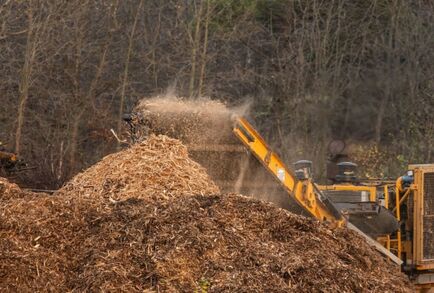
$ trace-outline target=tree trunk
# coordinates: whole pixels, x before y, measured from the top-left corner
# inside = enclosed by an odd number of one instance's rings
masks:
[[[207,59],[208,36],[209,30],[208,30],[210,18],[210,0],[207,0],[206,14],[205,23],[205,33],[204,37],[203,48],[201,58],[201,66],[199,79],[198,90],[198,96],[202,95],[204,79],[205,79],[205,72]]]
[[[123,75],[123,79],[121,89],[120,106],[119,104],[118,121],[117,132],[120,133],[122,128],[122,117],[124,110],[125,94],[126,88],[128,81],[129,65],[133,46],[134,42],[134,37],[139,15],[144,2],[144,0],[141,0],[138,5],[135,16],[133,24],[129,38],[128,45],[127,53],[124,70]],[[120,143],[118,140],[117,146],[120,147]]]
[[[32,67],[34,62],[36,45],[35,46],[34,29],[34,25],[33,10],[30,2],[28,12],[28,27],[26,48],[25,55],[24,65],[22,70],[21,79],[19,87],[19,99],[17,117],[17,126],[15,134],[15,153],[20,156],[21,148],[21,144],[22,132],[24,121],[27,100],[28,100],[29,87],[31,82],[32,72]]]
[[[383,120],[388,99],[388,93],[386,93],[381,99],[377,116],[375,128],[375,140],[377,144],[380,143],[381,139],[382,128]]]
[[[194,38],[192,40],[191,71],[190,76],[189,91],[189,95],[190,97],[194,96],[195,84],[196,74],[197,52],[199,50],[200,42],[200,27],[202,15],[203,5],[203,1],[201,0],[199,2],[199,9],[196,15],[196,21]]]
[[[80,123],[89,106],[92,105],[94,98],[95,90],[101,77],[106,63],[106,59],[108,52],[109,47],[111,43],[112,37],[112,33],[109,33],[106,40],[104,44],[104,48],[101,56],[99,62],[95,75],[91,83],[86,95],[82,95],[79,81],[80,75],[80,59],[77,60],[76,64],[77,94],[79,109],[80,109],[79,113],[74,117],[71,135],[71,149],[69,158],[70,170],[75,171],[77,153],[79,142],[80,127]],[[78,40],[77,54],[78,58],[80,56],[79,52],[81,51],[81,43],[82,39],[80,37]]]

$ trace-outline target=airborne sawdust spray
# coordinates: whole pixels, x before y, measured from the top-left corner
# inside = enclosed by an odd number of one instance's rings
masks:
[[[187,146],[191,157],[205,167],[209,175],[222,191],[241,193],[272,202],[281,207],[293,210],[288,202],[288,195],[275,180],[252,155],[245,150],[242,144],[233,133],[234,117],[238,116],[249,117],[252,103],[248,102],[236,107],[231,107],[220,101],[202,97],[193,99],[181,98],[171,94],[142,99],[134,109],[136,119],[135,136],[140,138],[141,134],[145,138],[149,133],[162,134],[179,139]]]

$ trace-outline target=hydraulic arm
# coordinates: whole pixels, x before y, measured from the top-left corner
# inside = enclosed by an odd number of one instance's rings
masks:
[[[344,225],[345,220],[339,211],[333,205],[330,201],[316,186],[310,177],[301,180],[296,178],[292,172],[286,168],[285,164],[281,161],[277,154],[273,152],[264,140],[250,124],[245,118],[237,118],[235,126],[233,130],[235,134],[249,150],[264,166],[268,171],[277,178],[290,196],[294,198],[297,203],[312,216],[322,221],[327,221],[332,227],[339,227]]]
[[[246,119],[238,117],[235,120],[235,124],[233,131],[246,147],[281,184],[288,194],[291,197],[306,211],[312,216],[321,221],[327,222],[332,227],[341,227],[345,226],[364,237],[366,241],[397,264],[401,265],[402,261],[376,241],[371,238],[347,220],[323,192],[319,190],[315,184],[309,176],[303,176],[299,179],[289,170],[281,160],[276,153],[274,153],[257,131],[252,127]]]

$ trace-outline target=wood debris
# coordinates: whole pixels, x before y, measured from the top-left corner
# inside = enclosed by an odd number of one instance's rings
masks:
[[[218,189],[199,165],[188,158],[186,148],[178,141],[162,136],[152,136],[147,140],[131,148],[109,156],[77,176],[55,195],[29,194],[23,197],[3,196],[4,190],[0,191],[0,292],[194,292],[337,292],[411,292],[411,285],[395,266],[369,247],[362,238],[345,229],[331,230],[317,221],[299,216],[261,201],[235,194],[219,194]]]
[[[148,139],[133,146],[121,152],[109,155],[101,161],[88,169],[84,172],[77,175],[58,192],[63,193],[71,192],[80,196],[102,197],[115,201],[132,197],[144,197],[155,196],[167,198],[195,194],[219,194],[219,189],[210,179],[204,168],[189,158],[187,149],[180,141],[164,136],[151,135]]]
[[[19,188],[17,184],[9,182],[6,178],[4,178],[0,177],[0,201],[9,199],[14,198],[18,198],[23,197],[27,195],[27,193],[23,191]]]

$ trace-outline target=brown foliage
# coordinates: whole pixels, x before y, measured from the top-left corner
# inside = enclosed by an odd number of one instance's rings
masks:
[[[317,1],[248,1],[205,0],[194,2],[169,0],[133,1],[12,1],[0,4],[0,134],[1,140],[6,142],[39,170],[24,177],[29,184],[43,188],[57,188],[79,171],[118,148],[115,138],[105,136],[111,128],[120,131],[120,115],[131,110],[140,97],[159,95],[170,89],[185,97],[210,96],[238,105],[248,98],[252,101],[254,118],[260,128],[277,147],[286,161],[291,162],[301,158],[311,159],[316,163],[318,176],[323,174],[327,141],[333,138],[373,141],[412,162],[430,161],[433,157],[434,123],[431,115],[433,107],[433,1]],[[396,168],[388,175],[397,175],[402,171]]]

